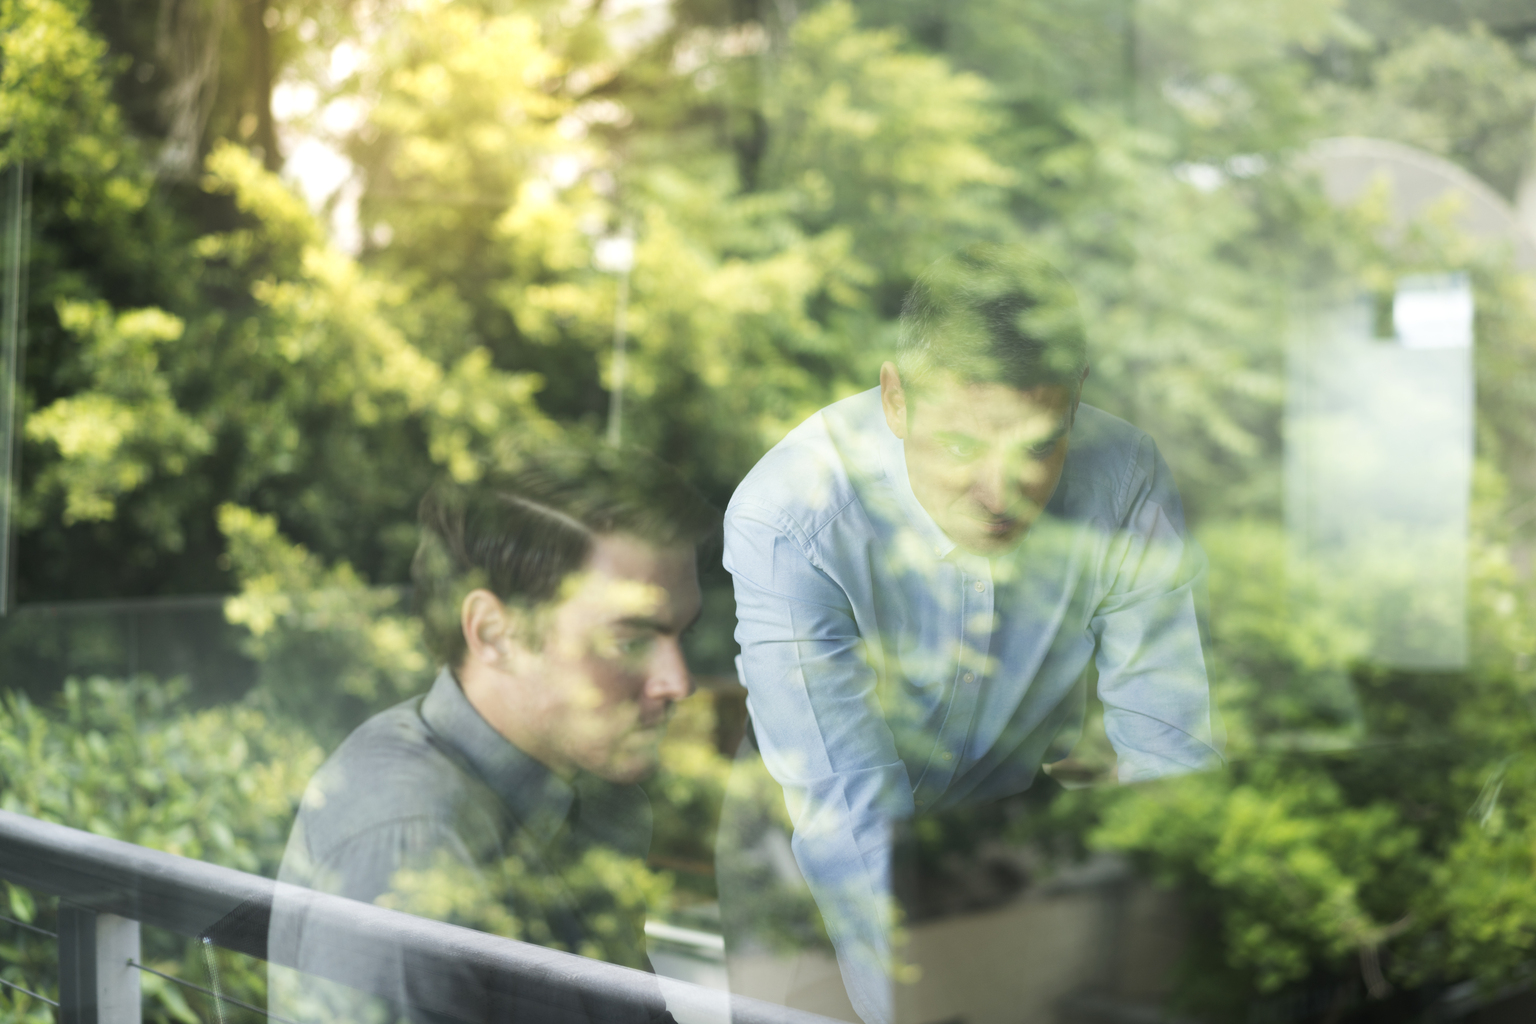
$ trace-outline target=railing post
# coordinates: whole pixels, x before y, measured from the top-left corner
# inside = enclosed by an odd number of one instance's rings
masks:
[[[141,1024],[141,1003],[139,971],[128,963],[140,959],[140,922],[107,914],[99,914],[60,900],[58,916],[58,938],[60,971],[59,1000],[60,1005],[59,1024]]]

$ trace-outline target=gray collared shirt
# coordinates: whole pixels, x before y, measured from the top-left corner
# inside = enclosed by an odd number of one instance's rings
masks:
[[[624,895],[594,891],[583,862],[597,851],[644,859],[651,841],[650,803],[639,786],[612,784],[584,773],[568,783],[502,737],[476,711],[446,668],[427,693],[374,716],[352,733],[325,762],[306,789],[279,871],[278,880],[459,923],[558,948],[644,967],[643,914],[623,914]],[[273,1011],[297,1020],[380,1019],[402,1012],[413,1020],[502,1020],[515,1012],[467,966],[449,976],[412,969],[410,951],[402,949],[395,961],[356,983],[356,988],[388,994],[390,1006],[376,1001],[362,1007],[356,995],[302,974],[273,966],[268,1003]],[[314,974],[324,975],[335,940],[276,905],[269,940]],[[615,1008],[571,1008],[567,1016],[610,1019]],[[589,924],[595,919],[606,923],[600,935]],[[614,910],[624,922],[615,934]]]

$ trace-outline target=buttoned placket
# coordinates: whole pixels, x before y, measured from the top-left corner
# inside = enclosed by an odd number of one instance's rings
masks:
[[[930,808],[939,801],[957,772],[964,766],[966,744],[984,682],[994,614],[995,589],[989,562],[984,558],[952,552],[950,559],[958,568],[958,593],[953,604],[957,611],[956,653],[951,672],[950,696],[944,719],[937,732],[932,752],[914,793],[914,803],[919,811]]]
[[[956,589],[947,592],[955,616],[953,638],[956,653],[951,668],[945,712],[926,765],[913,786],[914,805],[920,813],[940,800],[958,771],[963,768],[980,694],[984,685],[994,619],[994,581],[989,559],[959,550],[922,507],[911,488],[901,441],[888,433],[881,436],[880,459],[892,493],[908,525],[927,543],[938,563],[948,563],[953,569]]]

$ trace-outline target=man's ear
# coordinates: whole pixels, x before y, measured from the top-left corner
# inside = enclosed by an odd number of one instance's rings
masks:
[[[513,646],[516,642],[514,615],[496,595],[488,590],[479,587],[466,595],[461,605],[461,627],[466,645],[468,659],[486,665],[506,664],[513,655]]]
[[[880,371],[880,383],[882,407],[888,427],[897,438],[906,439],[908,430],[908,407],[906,395],[896,368],[892,362],[887,361],[882,364]]]

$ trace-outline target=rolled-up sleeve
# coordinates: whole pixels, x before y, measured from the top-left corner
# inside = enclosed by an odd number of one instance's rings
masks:
[[[735,582],[741,674],[764,764],[783,789],[794,829],[791,848],[828,927],[854,1007],[869,1024],[891,1020],[889,912],[890,820],[913,813],[912,786],[876,697],[876,673],[869,659],[849,597],[823,566],[816,565],[801,527],[782,511],[759,504],[733,504],[725,521],[725,563]]]
[[[1185,529],[1182,506],[1170,471],[1151,439],[1144,436],[1119,487],[1120,525],[1110,538],[1101,578],[1104,595],[1093,615],[1099,695],[1105,709],[1105,730],[1117,753],[1119,780],[1129,782],[1196,770],[1221,763],[1204,655],[1204,591],[1207,561]]]

